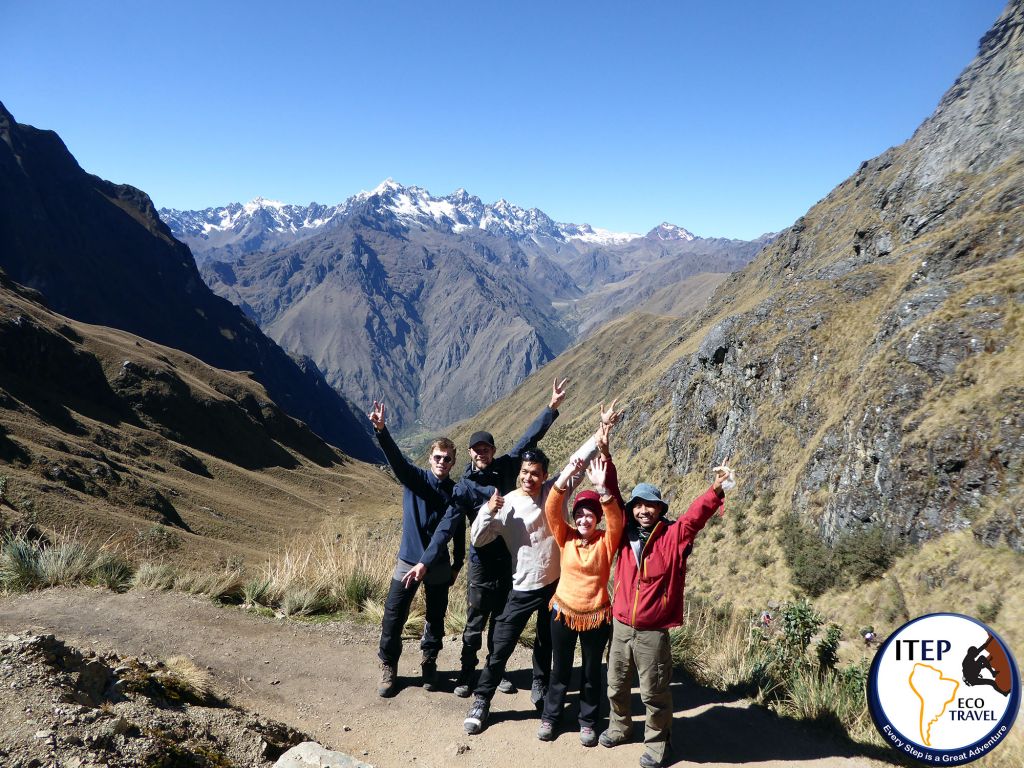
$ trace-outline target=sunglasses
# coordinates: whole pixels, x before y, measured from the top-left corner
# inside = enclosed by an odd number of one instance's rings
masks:
[[[546,457],[542,452],[531,450],[526,450],[520,454],[521,461],[534,463],[535,462],[542,462]]]
[[[431,456],[431,457],[434,462],[446,464],[452,463],[454,461],[454,457],[450,455],[438,455],[436,454]]]

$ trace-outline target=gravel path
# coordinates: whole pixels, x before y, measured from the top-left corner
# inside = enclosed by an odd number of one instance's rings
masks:
[[[312,623],[269,619],[181,594],[130,590],[126,595],[87,589],[55,589],[21,596],[0,597],[0,633],[31,631],[50,633],[79,648],[161,658],[184,654],[211,671],[218,688],[235,704],[313,734],[323,745],[346,752],[380,768],[415,765],[427,768],[526,765],[599,768],[637,764],[643,748],[639,742],[612,749],[581,747],[575,731],[562,732],[553,743],[541,743],[534,737],[538,720],[525,691],[512,695],[496,694],[487,731],[477,737],[466,736],[461,724],[469,703],[447,692],[428,693],[418,686],[418,647],[407,642],[399,672],[403,688],[392,700],[377,697],[376,628],[347,622]],[[886,765],[856,754],[823,733],[783,720],[745,701],[689,685],[673,683],[676,716],[672,740],[680,753],[675,765],[782,767],[798,763],[809,768],[857,768]],[[521,648],[509,664],[514,682],[528,687],[530,659]],[[439,661],[442,672],[457,668],[458,643],[449,639]],[[634,694],[635,733],[642,732],[642,706]],[[563,723],[576,722],[572,708]],[[449,671],[446,689],[450,692],[454,675]]]

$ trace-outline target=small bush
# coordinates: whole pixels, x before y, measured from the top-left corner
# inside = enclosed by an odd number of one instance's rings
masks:
[[[167,659],[162,670],[153,675],[172,701],[205,704],[213,699],[213,689],[212,676],[205,670],[200,668],[189,658],[182,656],[177,656]]]
[[[11,591],[24,591],[56,586],[72,586],[80,584],[89,584],[121,590],[127,587],[132,577],[132,569],[126,558],[118,551],[78,540],[74,534],[63,534],[52,543],[27,539],[21,536],[3,539],[0,543],[0,589]]]
[[[820,674],[834,670],[839,660],[838,654],[839,644],[842,637],[842,627],[833,623],[828,626],[824,635],[817,643],[815,649]]]
[[[838,569],[843,579],[852,586],[857,586],[867,581],[879,578],[889,567],[900,552],[898,547],[879,526],[848,532],[840,536],[835,543],[833,554]]]
[[[775,557],[769,553],[760,550],[754,557],[754,562],[761,568],[766,568],[775,562]]]
[[[796,513],[790,513],[780,522],[778,538],[787,563],[792,571],[794,584],[812,597],[816,597],[834,585],[837,580],[837,574],[830,550],[812,529],[800,519]]]
[[[218,601],[232,603],[241,603],[243,598],[243,588],[245,584],[245,579],[240,571],[231,570],[210,573],[194,572],[187,572],[179,574],[175,581],[174,588],[194,595],[204,595]]]
[[[990,624],[996,620],[1003,606],[1003,602],[1001,596],[997,595],[990,601],[980,604],[977,609],[977,616],[983,623]]]

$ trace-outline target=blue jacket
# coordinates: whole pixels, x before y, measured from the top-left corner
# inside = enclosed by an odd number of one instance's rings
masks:
[[[437,527],[421,561],[429,567],[447,550],[447,542],[454,538],[456,542],[464,538],[466,518],[472,522],[483,503],[489,499],[496,489],[503,495],[516,488],[522,453],[537,446],[559,414],[557,410],[545,408],[508,453],[495,458],[488,467],[478,471],[470,462],[454,491],[451,503]],[[470,558],[478,572],[470,575],[479,582],[481,577],[480,570],[488,573],[482,578],[489,583],[495,581],[506,571],[511,574],[511,558],[503,540],[499,539],[482,547],[470,546]]]
[[[430,471],[415,466],[406,459],[386,428],[376,433],[379,444],[397,478],[404,485],[403,498],[402,537],[398,555],[401,560],[411,564],[424,562],[424,552],[451,502],[455,482],[450,478],[440,480]],[[465,558],[464,520],[454,539],[452,567],[457,570],[461,568]],[[439,551],[427,566],[442,563]],[[447,546],[443,546],[443,562],[447,565],[448,555]]]

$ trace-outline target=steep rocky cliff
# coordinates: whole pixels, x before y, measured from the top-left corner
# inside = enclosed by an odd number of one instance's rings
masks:
[[[778,551],[771,528],[792,511],[829,544],[850,533],[874,533],[893,544],[933,540],[950,531],[970,531],[979,542],[1024,552],[1024,213],[1024,4],[1014,1],[981,42],[979,53],[910,140],[869,161],[769,245],[746,268],[726,278],[700,313],[684,320],[633,314],[607,326],[551,363],[557,374],[573,377],[572,391],[547,442],[554,457],[564,454],[593,427],[593,403],[620,396],[628,412],[613,441],[625,484],[642,479],[662,483],[673,501],[703,487],[714,464],[732,455],[742,481],[734,510],[739,550],[731,551],[732,535],[711,546],[703,565],[717,557],[733,559],[731,578],[717,565],[723,586],[732,578],[783,579],[782,572],[753,564],[751,550],[768,562]],[[507,442],[515,438],[544,396],[546,371],[474,419]],[[744,523],[742,515],[755,498],[764,516]]]
[[[868,162],[785,232],[748,267],[726,280],[697,324],[711,329],[699,337],[699,349],[676,364],[661,382],[673,399],[667,455],[676,473],[687,473],[732,453],[759,490],[773,489],[830,542],[846,531],[880,527],[891,537],[915,542],[966,527],[987,542],[1003,541],[1024,552],[1024,497],[1020,488],[1024,449],[1024,214],[1024,5],[1013,1],[982,42],[977,56],[910,140]]]

